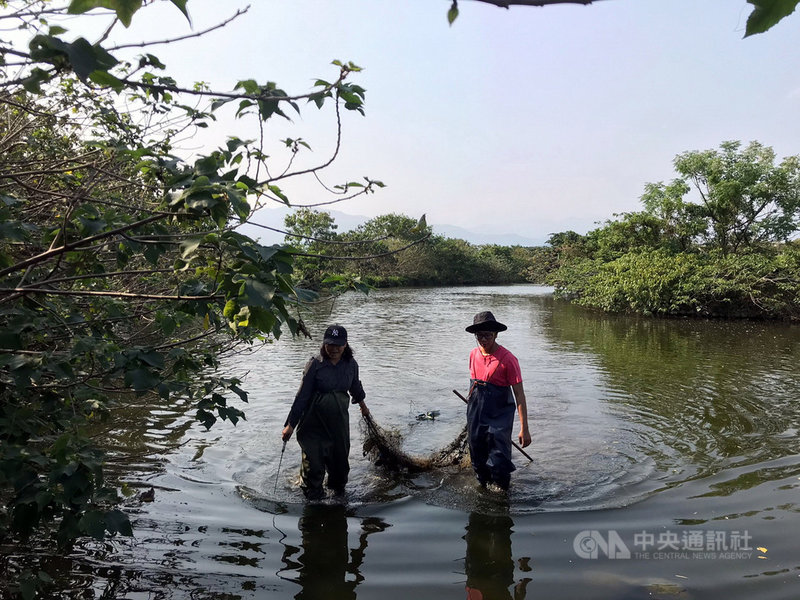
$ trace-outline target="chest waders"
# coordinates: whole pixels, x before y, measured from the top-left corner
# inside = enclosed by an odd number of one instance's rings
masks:
[[[328,475],[327,486],[336,493],[343,493],[348,479],[350,442],[348,409],[350,396],[345,392],[328,392],[314,397],[298,425],[297,439],[302,451],[301,476],[304,493],[308,499],[320,499],[323,495],[323,483],[326,471]]]
[[[493,482],[503,489],[507,489],[510,482],[510,475],[515,469],[511,456],[511,438],[516,405],[510,386],[500,386],[472,379],[467,410],[468,441],[473,469],[479,482],[483,485]]]

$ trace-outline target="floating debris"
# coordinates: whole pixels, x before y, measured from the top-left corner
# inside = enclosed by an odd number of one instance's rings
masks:
[[[430,411],[417,415],[416,419],[420,421],[427,420],[433,420],[440,415],[440,411],[434,410],[435,411]]]

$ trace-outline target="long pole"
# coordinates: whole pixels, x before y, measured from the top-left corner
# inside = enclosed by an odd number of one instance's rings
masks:
[[[530,461],[533,461],[532,457],[525,452],[522,447],[520,447],[515,441],[511,440],[512,445]],[[468,404],[468,400],[460,393],[457,390],[453,389],[453,393],[463,400],[464,403]]]
[[[287,442],[288,441],[283,441],[283,444],[279,460],[279,463],[275,478],[274,495],[277,491],[277,488],[280,470],[283,457]]]

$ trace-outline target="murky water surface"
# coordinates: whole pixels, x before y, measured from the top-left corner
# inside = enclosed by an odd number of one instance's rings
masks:
[[[115,441],[141,454],[133,484],[155,488],[155,501],[132,508],[137,538],[99,547],[95,566],[107,580],[119,579],[118,598],[509,598],[668,598],[787,599],[800,597],[800,436],[800,328],[784,324],[743,322],[650,320],[594,314],[554,300],[545,287],[515,286],[376,291],[368,296],[347,296],[306,316],[311,330],[319,335],[326,324],[337,320],[348,328],[375,420],[402,432],[407,453],[425,455],[448,444],[464,425],[464,404],[451,390],[467,393],[467,357],[475,339],[463,331],[476,311],[489,309],[510,328],[498,340],[519,357],[530,409],[533,463],[516,452],[512,491],[507,499],[479,490],[469,472],[441,471],[405,478],[385,475],[360,455],[357,410],[351,413],[353,445],[347,503],[305,506],[297,486],[299,447],[291,440],[278,470],[281,446],[279,435],[307,358],[316,352],[321,340],[286,339],[229,360],[230,372],[243,377],[250,396],[246,423],[216,425],[209,433],[190,421],[182,408],[130,410],[135,433]],[[439,410],[436,420],[417,420],[417,414]]]

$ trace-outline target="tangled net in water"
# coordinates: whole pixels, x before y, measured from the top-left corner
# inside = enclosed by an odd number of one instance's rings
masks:
[[[459,466],[463,467],[469,465],[469,455],[467,445],[467,434],[466,425],[461,432],[448,446],[425,457],[410,456],[401,449],[402,437],[399,431],[384,429],[376,423],[370,414],[362,418],[362,430],[364,434],[363,453],[371,459],[374,464],[391,471],[414,473],[418,473],[450,466]]]

